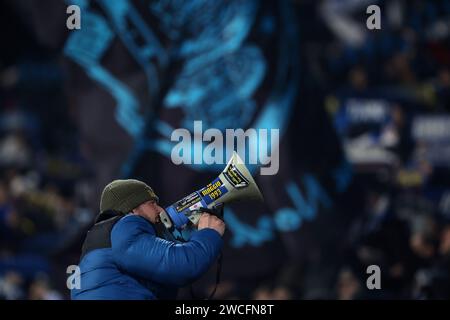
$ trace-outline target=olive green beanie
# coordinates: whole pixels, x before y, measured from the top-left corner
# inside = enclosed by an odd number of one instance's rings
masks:
[[[143,182],[133,179],[128,179],[126,180],[115,180],[108,184],[104,189],[101,196],[100,207],[100,212],[103,212],[107,210],[114,210],[125,214],[130,212],[143,203],[150,200],[158,201],[159,200],[153,189]]]

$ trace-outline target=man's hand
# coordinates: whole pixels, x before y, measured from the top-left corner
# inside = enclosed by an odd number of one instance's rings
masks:
[[[207,213],[203,213],[200,217],[199,219],[198,226],[198,230],[200,230],[206,228],[210,228],[215,230],[222,236],[223,236],[225,229],[225,225],[224,221],[213,215]]]

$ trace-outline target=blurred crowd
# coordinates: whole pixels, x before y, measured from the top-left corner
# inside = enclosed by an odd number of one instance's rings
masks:
[[[447,203],[448,199],[450,160],[445,152],[450,136],[438,125],[447,121],[450,108],[450,1],[379,1],[383,9],[382,29],[375,33],[367,32],[357,41],[349,35],[345,37],[341,31],[339,38],[327,45],[332,53],[324,57],[326,74],[332,75],[333,88],[328,88],[324,105],[333,118],[348,158],[354,164],[356,183],[364,189],[364,206],[361,213],[351,223],[334,287],[336,299],[350,299],[378,298],[387,299],[450,299],[450,217]],[[373,110],[385,110],[386,115],[378,122],[358,121],[356,125],[345,123],[338,115],[344,104],[348,113],[355,105],[360,108],[371,106],[366,119],[373,117]],[[330,25],[341,19],[348,19],[365,5],[352,3],[341,12],[333,10],[332,0],[323,4],[321,14],[329,17],[328,24],[332,31],[338,27]],[[378,265],[381,270],[381,290],[367,290],[366,280],[369,276],[365,269],[370,265]],[[422,132],[435,132],[434,141]],[[432,119],[424,124],[423,119]]]
[[[412,134],[418,116],[433,116],[445,120],[450,111],[450,1],[393,0],[389,1],[294,1],[299,18],[303,86],[301,92],[304,101],[323,107],[334,125],[348,159],[354,168],[353,190],[358,190],[347,198],[361,204],[356,211],[344,214],[351,217],[335,260],[325,265],[314,260],[298,263],[289,263],[276,277],[237,283],[222,281],[215,298],[282,299],[450,299],[450,163],[444,154],[432,155],[432,148]],[[92,170],[85,159],[62,85],[65,77],[53,53],[43,53],[29,43],[22,48],[28,53],[14,60],[14,53],[0,55],[0,299],[68,299],[65,268],[78,259],[80,242],[96,213],[90,202]],[[366,9],[369,2],[382,7],[382,30],[365,29]],[[367,290],[368,265],[378,265],[381,271],[381,290]],[[355,121],[354,107],[362,109],[368,106],[380,111],[381,115],[375,121],[370,112],[359,117],[372,117],[370,121]],[[321,250],[318,255],[328,255]]]
[[[45,110],[35,111],[19,95],[16,87],[2,87],[1,105],[0,144],[0,297],[7,299],[62,299],[62,293],[54,291],[52,281],[62,280],[55,276],[54,269],[60,267],[61,257],[79,236],[92,219],[92,213],[86,203],[86,192],[89,192],[89,171],[84,162],[74,150],[64,148],[48,149],[44,135],[46,130],[48,135],[53,135],[52,127],[41,127],[44,122],[40,117],[45,117]]]
[[[41,50],[31,42],[25,42],[13,52],[4,50],[0,59],[0,299],[63,299],[68,297],[65,287],[66,269],[69,261],[78,261],[70,255],[70,249],[85,231],[86,226],[92,222],[93,214],[85,201],[89,190],[90,169],[80,154],[75,130],[67,113],[68,107],[63,95],[61,81],[63,76],[58,65],[49,54],[43,55]],[[7,17],[8,12],[2,11],[2,22],[17,27],[20,35],[19,24]]]

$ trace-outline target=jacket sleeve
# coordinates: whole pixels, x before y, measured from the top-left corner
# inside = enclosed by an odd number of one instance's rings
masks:
[[[212,264],[218,256],[223,245],[223,241],[219,233],[212,229],[203,229],[195,232],[189,242],[179,244],[157,237],[151,224],[141,217],[132,215],[122,218],[113,228],[111,234],[111,240],[113,257],[117,265],[125,271],[140,277],[162,284],[178,286],[184,286],[201,276]]]

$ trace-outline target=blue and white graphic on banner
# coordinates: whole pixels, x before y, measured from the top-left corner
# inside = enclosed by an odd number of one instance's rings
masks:
[[[141,154],[153,150],[170,159],[174,143],[169,139],[174,128],[170,124],[156,117],[145,117],[155,111],[140,104],[136,94],[127,84],[102,65],[102,60],[114,41],[119,40],[144,73],[147,81],[148,94],[153,97],[160,94],[162,85],[160,75],[164,73],[172,62],[183,62],[162,100],[162,107],[169,110],[179,108],[184,116],[179,125],[192,130],[193,120],[203,119],[205,128],[217,128],[222,130],[229,128],[279,129],[280,139],[285,132],[299,90],[299,46],[297,25],[288,1],[276,1],[278,15],[268,12],[258,17],[262,2],[255,0],[210,1],[204,0],[178,1],[169,0],[147,1],[148,13],[155,17],[159,30],[154,30],[130,0],[66,0],[66,4],[80,5],[83,15],[83,27],[70,33],[64,48],[65,55],[79,65],[93,81],[97,83],[115,99],[114,111],[117,122],[134,140],[133,149],[121,169],[123,177],[129,176]],[[303,220],[315,216],[319,204],[326,207],[331,205],[331,200],[316,178],[305,174],[304,181],[306,191],[303,195],[296,182],[291,181],[285,187],[294,205],[276,211],[273,218],[263,214],[255,227],[242,223],[229,208],[226,212],[226,220],[232,236],[231,245],[237,247],[247,245],[258,246],[272,239],[274,230],[285,231],[300,227]],[[273,54],[276,65],[270,77],[271,86],[265,89],[265,101],[255,102],[255,95],[269,77],[269,64],[261,46],[249,35],[254,29],[266,42],[276,38]],[[336,183],[341,191],[345,189],[351,177],[351,168],[347,163],[336,170]],[[223,164],[212,165],[202,164],[188,164],[191,169],[216,173],[223,169]],[[148,128],[157,132],[160,138],[149,139],[145,134]],[[255,173],[259,165],[248,165],[250,172]],[[258,150],[258,141],[250,141],[249,145]],[[169,48],[162,45],[168,38],[172,44]],[[161,31],[167,39],[160,39]]]

